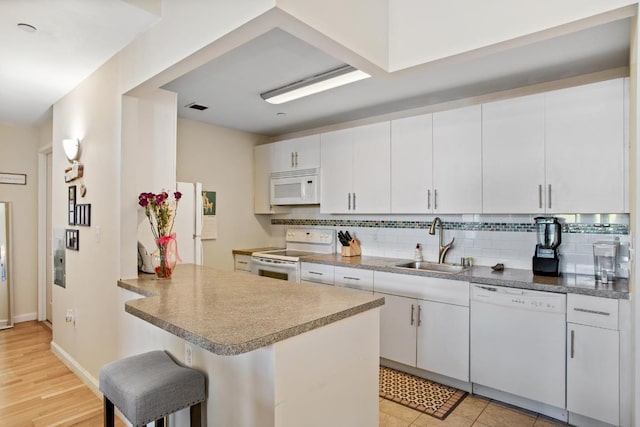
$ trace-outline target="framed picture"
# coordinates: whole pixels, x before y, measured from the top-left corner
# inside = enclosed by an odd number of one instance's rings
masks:
[[[77,226],[91,226],[91,204],[76,204],[75,221]]]
[[[4,173],[0,173],[0,184],[26,185],[27,181],[27,174]]]
[[[76,186],[75,185],[68,187],[68,225],[76,225],[75,210],[76,212]]]
[[[69,229],[67,229],[65,238],[66,242],[66,248],[69,249],[78,251],[79,249],[79,230]]]

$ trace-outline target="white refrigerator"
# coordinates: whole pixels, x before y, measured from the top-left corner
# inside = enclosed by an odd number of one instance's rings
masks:
[[[178,246],[178,254],[181,260],[180,263],[190,263],[198,265],[202,265],[203,261],[203,257],[201,237],[203,208],[202,207],[202,183],[197,183],[177,182],[177,191],[182,192],[182,197],[179,202],[174,224],[174,229]]]

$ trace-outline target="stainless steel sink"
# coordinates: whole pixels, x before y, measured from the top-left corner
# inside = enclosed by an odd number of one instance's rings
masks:
[[[447,263],[439,264],[434,262],[424,261],[414,261],[406,263],[398,264],[395,267],[417,270],[430,271],[442,273],[448,273],[450,274],[464,271],[469,268],[461,265],[451,264],[445,264]]]

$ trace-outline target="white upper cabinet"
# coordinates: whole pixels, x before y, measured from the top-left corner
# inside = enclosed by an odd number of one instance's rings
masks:
[[[388,121],[369,125],[321,134],[321,213],[390,213],[390,125]]]
[[[543,213],[545,209],[545,135],[544,131],[545,119],[545,94],[533,95],[484,104],[482,106],[482,160],[483,206],[482,213]]]
[[[480,104],[433,114],[433,212],[438,214],[451,213],[480,213],[482,209],[482,153],[481,108]]]
[[[547,181],[547,213],[615,213],[624,212],[624,193],[626,189],[624,175],[624,102],[623,79],[616,79],[546,93],[546,135],[545,158]]]
[[[432,124],[432,114],[425,114],[391,121],[391,213],[424,213],[432,211],[433,184],[432,179],[432,149],[433,145]]]
[[[320,135],[318,134],[273,143],[274,148],[273,159],[273,172],[278,172],[302,169],[320,168]]]

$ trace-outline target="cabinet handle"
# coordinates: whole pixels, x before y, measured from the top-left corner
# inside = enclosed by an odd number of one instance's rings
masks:
[[[542,184],[539,184],[539,208],[542,209]]]
[[[552,187],[550,183],[548,186],[548,208],[551,209],[552,207]]]
[[[298,154],[299,153],[295,152],[295,166],[297,169],[298,165]]]
[[[343,276],[344,279],[353,280],[359,281],[361,279],[356,277]]]
[[[418,305],[418,317],[417,326],[420,327],[421,325],[421,305]]]
[[[356,194],[354,191],[353,196],[353,209],[355,212],[356,208]]]
[[[307,272],[310,274],[319,275],[323,275],[323,273],[311,271]]]
[[[438,209],[437,200],[437,189],[434,189],[434,210],[437,210]]]
[[[348,193],[348,210],[351,210],[351,193]]]
[[[573,330],[571,330],[570,347],[570,358],[573,359],[574,357],[574,347],[575,331]]]
[[[411,312],[410,325],[414,326],[414,312],[415,308],[413,304],[411,306]]]
[[[575,311],[592,314],[608,316],[611,314],[607,312],[593,310],[580,308],[574,308],[573,310]]]
[[[291,168],[294,168],[294,152],[291,152]]]
[[[244,261],[237,261],[238,264],[248,264],[248,262]]]
[[[427,197],[428,205],[427,207],[429,211],[431,208],[431,191],[429,188],[427,191]]]

